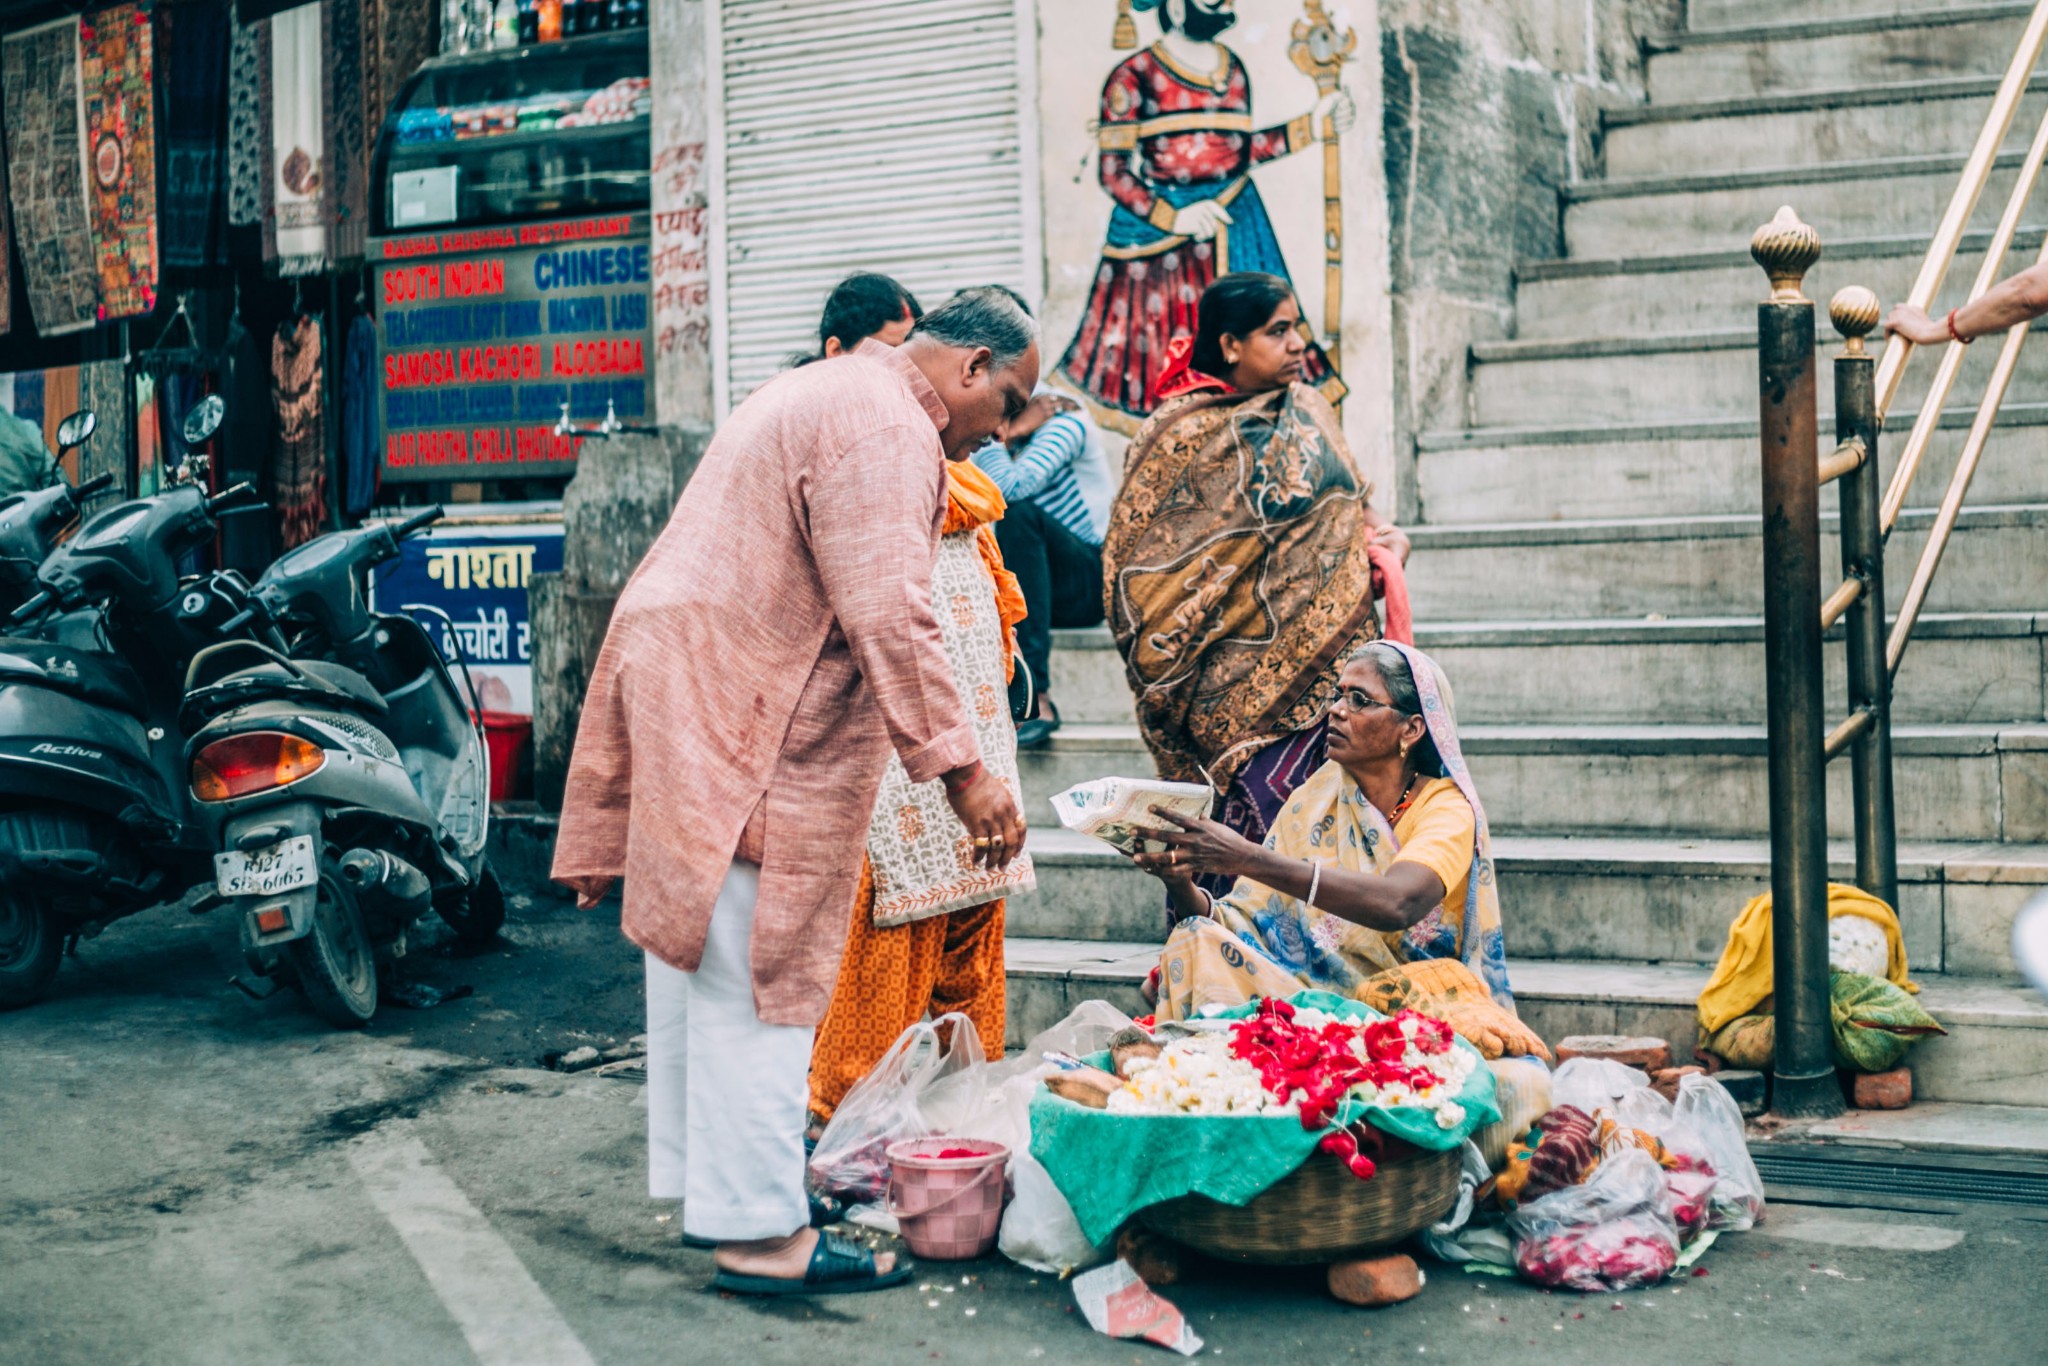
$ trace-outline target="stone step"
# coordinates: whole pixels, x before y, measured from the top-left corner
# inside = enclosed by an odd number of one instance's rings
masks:
[[[1517,268],[1516,337],[1521,340],[1578,338],[1590,335],[1639,336],[1755,327],[1756,304],[1768,294],[1767,282],[1747,251],[1754,224],[1715,250],[1665,251],[1653,240],[1638,254],[1522,262]],[[1905,235],[1823,240],[1823,258],[1806,277],[1804,289],[1825,324],[1825,303],[1836,290],[1851,284],[1872,288],[1888,306],[1906,297],[1928,247],[1926,225]],[[1991,233],[1985,228],[1965,234],[1937,301],[1937,312],[1962,301],[1980,266]],[[2041,227],[2023,225],[2002,268],[2009,272],[2032,260],[2042,241]]]
[[[1497,427],[1423,433],[1417,437],[1420,522],[1442,524],[1755,513],[1760,504],[1760,445],[1755,419],[1708,421]],[[1970,500],[1981,505],[2048,501],[2048,463],[2038,459],[2048,424],[2048,404],[2004,404],[1971,487]],[[1975,409],[1952,407],[1943,414],[1942,427],[1916,485],[1925,502],[1939,497]],[[1895,409],[1880,445],[1880,471],[1888,481],[1916,414]],[[1822,424],[1822,445],[1833,447],[1832,424]],[[1823,490],[1825,505],[1833,507],[1833,490]],[[1831,374],[1822,375],[1821,385],[1832,386]]]
[[[1750,898],[1770,889],[1770,857],[1766,840],[1677,840],[1500,835],[1492,843],[1512,954],[1594,960],[1652,960],[1710,965],[1720,957],[1729,923]],[[1909,960],[1916,970],[2010,978],[2013,915],[2048,879],[2048,846],[1916,843],[1900,849],[1900,909]],[[1006,919],[1011,934],[1087,941],[1159,941],[1165,934],[1162,885],[1100,842],[1062,829],[1039,829],[1029,838],[1039,889],[1010,901]],[[1831,848],[1831,877],[1848,883],[1854,877],[1850,846]]]
[[[1908,1054],[1917,1100],[2048,1106],[2048,1001],[2024,987],[1929,974],[1921,977],[1921,1003],[1949,1032],[1915,1046]],[[1550,1044],[1575,1034],[1647,1035],[1665,1038],[1679,1058],[1689,1057],[1697,1041],[1695,1001],[1710,972],[1704,966],[1591,962],[1510,956],[1510,972],[1520,1015]],[[1012,938],[1006,944],[1010,1047],[1021,1047],[1033,1035],[1057,1023],[1084,1001],[1100,998],[1135,1016],[1151,1011],[1138,988],[1158,958],[1155,944]]]
[[[1671,618],[1762,614],[1760,520],[1749,516],[1644,518],[1621,521],[1562,521],[1415,527],[1408,579],[1417,621],[1450,621],[1643,617],[1656,613]],[[2005,612],[2038,610],[2048,578],[2048,507],[2031,504],[1969,507],[1961,513],[1929,596],[1928,610],[1938,612]],[[1895,527],[1888,549],[1888,597],[1895,608],[1934,516],[1931,511],[1908,509]],[[1840,565],[1832,517],[1823,517],[1823,566]]]
[[[1467,724],[1648,724],[1679,716],[1697,723],[1761,723],[1764,717],[1763,621],[1761,617],[1629,621],[1524,621],[1417,625],[1416,639],[1455,680],[1459,716]],[[2043,688],[2048,616],[2032,613],[1923,616],[1897,681],[1893,716],[1902,723],[2041,721],[2048,716]],[[1846,652],[1839,627],[1824,653],[1830,699],[1846,699]]]
[[[1858,18],[1881,14],[1934,15],[1957,9],[1980,9],[1986,0],[1687,0],[1687,30],[1711,32],[1744,25],[1787,24]]]
[[[1918,154],[1950,153],[1971,147],[1981,131],[1999,80],[1993,75],[1851,85],[1834,88],[1616,107],[1604,111],[1606,173],[1613,175],[1647,175],[1683,165],[1701,172]],[[2048,100],[2048,75],[2036,75],[2009,131],[2007,146],[2025,148]]]
[[[1655,416],[1665,421],[1751,418],[1759,407],[1757,351],[1754,327],[1687,333],[1492,342],[1473,345],[1469,402],[1473,426],[1556,425],[1630,421],[1643,415],[1646,395],[1655,395]],[[2048,346],[2031,337],[2003,397],[2010,402],[2048,401]],[[1975,407],[1996,367],[1997,348],[1986,346],[1969,351],[1949,393],[1948,405]],[[1907,367],[1895,402],[1904,409],[1918,408],[1938,368],[1939,357],[1929,352]],[[1819,385],[1818,408],[1826,421],[1833,412],[1831,328],[1817,361],[1830,371]]]
[[[1496,831],[1506,834],[1699,838],[1759,838],[1768,832],[1766,741],[1761,725],[1467,725],[1461,728],[1462,743]],[[2048,842],[2048,725],[2038,723],[1899,725],[1894,728],[1897,831],[1903,841],[2027,844]],[[1104,776],[1149,776],[1155,769],[1134,727],[1069,726],[1043,748],[1019,754],[1027,820],[1039,827],[1056,825],[1048,798],[1076,783]],[[1848,763],[1829,767],[1828,810],[1831,838],[1848,839],[1852,830]]]
[[[1762,619],[1756,616],[1657,620],[1422,622],[1416,626],[1416,644],[1431,653],[1457,681],[1458,712],[1465,723],[1632,723],[1666,720],[1680,696],[1687,721],[1749,724],[1763,719]],[[1893,715],[1902,722],[1989,722],[2048,719],[2048,695],[2044,695],[2044,643],[2048,643],[2048,615],[2017,612],[1923,615],[1897,683]],[[1110,635],[1100,632],[1059,632],[1053,662],[1064,717],[1087,724],[1130,724],[1131,695]],[[1846,655],[1839,626],[1826,653],[1829,697],[1846,697]]]
[[[1692,27],[1682,32],[1649,39],[1648,92],[1653,104],[1947,77],[1998,75],[2006,69],[2033,6],[2029,3],[1980,4],[1944,10],[1870,14],[1824,19],[1773,20],[1719,29]]]
[[[1563,191],[1566,255],[1580,258],[1625,255],[1653,245],[1666,252],[1708,251],[1744,241],[1783,204],[1793,204],[1824,241],[1923,232],[1942,218],[1957,185],[1966,156],[1954,153],[1703,174],[1662,174],[1580,182]],[[2025,151],[2002,153],[1971,221],[1985,230],[1996,225],[2013,185]]]

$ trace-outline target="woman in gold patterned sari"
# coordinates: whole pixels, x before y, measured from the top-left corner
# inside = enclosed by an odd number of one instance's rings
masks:
[[[1306,350],[1299,306],[1287,280],[1242,272],[1218,279],[1201,296],[1197,336],[1172,342],[1160,406],[1132,441],[1103,549],[1107,616],[1133,689],[1141,732],[1164,779],[1210,783],[1224,796],[1218,818],[1257,844],[1293,789],[1325,763],[1325,718],[1343,661],[1381,633],[1373,604],[1373,555],[1396,566],[1407,557],[1408,538],[1372,509],[1331,406],[1301,379]],[[1219,896],[1230,888],[1222,881],[1206,889]]]

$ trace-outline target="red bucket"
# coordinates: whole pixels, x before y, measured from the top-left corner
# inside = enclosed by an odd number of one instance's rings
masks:
[[[990,1141],[938,1136],[893,1142],[885,1149],[891,1168],[889,1212],[897,1218],[902,1237],[915,1255],[930,1260],[972,1260],[987,1256],[996,1246],[1007,1190],[1006,1167],[1010,1151],[1005,1145]]]
[[[488,752],[489,796],[492,801],[503,801],[512,798],[522,756],[529,742],[533,727],[532,717],[521,714],[484,710],[480,714]]]

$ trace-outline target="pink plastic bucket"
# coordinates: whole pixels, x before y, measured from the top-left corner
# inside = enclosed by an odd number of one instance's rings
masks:
[[[995,1247],[1007,1191],[1005,1174],[1009,1151],[1005,1145],[989,1141],[936,1136],[890,1143],[885,1151],[891,1166],[889,1206],[912,1253],[922,1258],[945,1261],[971,1260],[987,1256]],[[972,1156],[945,1158],[938,1153],[968,1151]]]

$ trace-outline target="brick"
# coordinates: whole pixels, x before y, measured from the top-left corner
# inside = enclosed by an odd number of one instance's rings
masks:
[[[1643,1036],[1582,1035],[1567,1037],[1559,1045],[1555,1053],[1560,1063],[1576,1057],[1606,1058],[1626,1066],[1650,1072],[1671,1068],[1672,1060],[1669,1044],[1661,1039]]]
[[[1695,1047],[1693,1054],[1694,1062],[1710,1075],[1717,1074],[1727,1067],[1726,1061],[1716,1054],[1710,1052],[1703,1047]]]
[[[1706,1069],[1698,1066],[1685,1066],[1664,1069],[1654,1072],[1651,1076],[1651,1087],[1667,1100],[1675,1102],[1682,1078],[1689,1075],[1706,1075]]]
[[[1912,1095],[1912,1078],[1909,1068],[1901,1067],[1887,1072],[1874,1074],[1860,1073],[1853,1076],[1853,1102],[1854,1108],[1868,1110],[1892,1110],[1908,1108]]]
[[[1156,1288],[1174,1285],[1182,1279],[1187,1269],[1187,1248],[1161,1235],[1133,1224],[1125,1227],[1117,1237],[1117,1257],[1127,1263],[1146,1285]]]
[[[1396,1254],[1376,1258],[1335,1262],[1328,1268],[1327,1281],[1331,1294],[1341,1302],[1366,1307],[1380,1307],[1405,1301],[1419,1294],[1426,1279],[1415,1260],[1407,1255]]]

